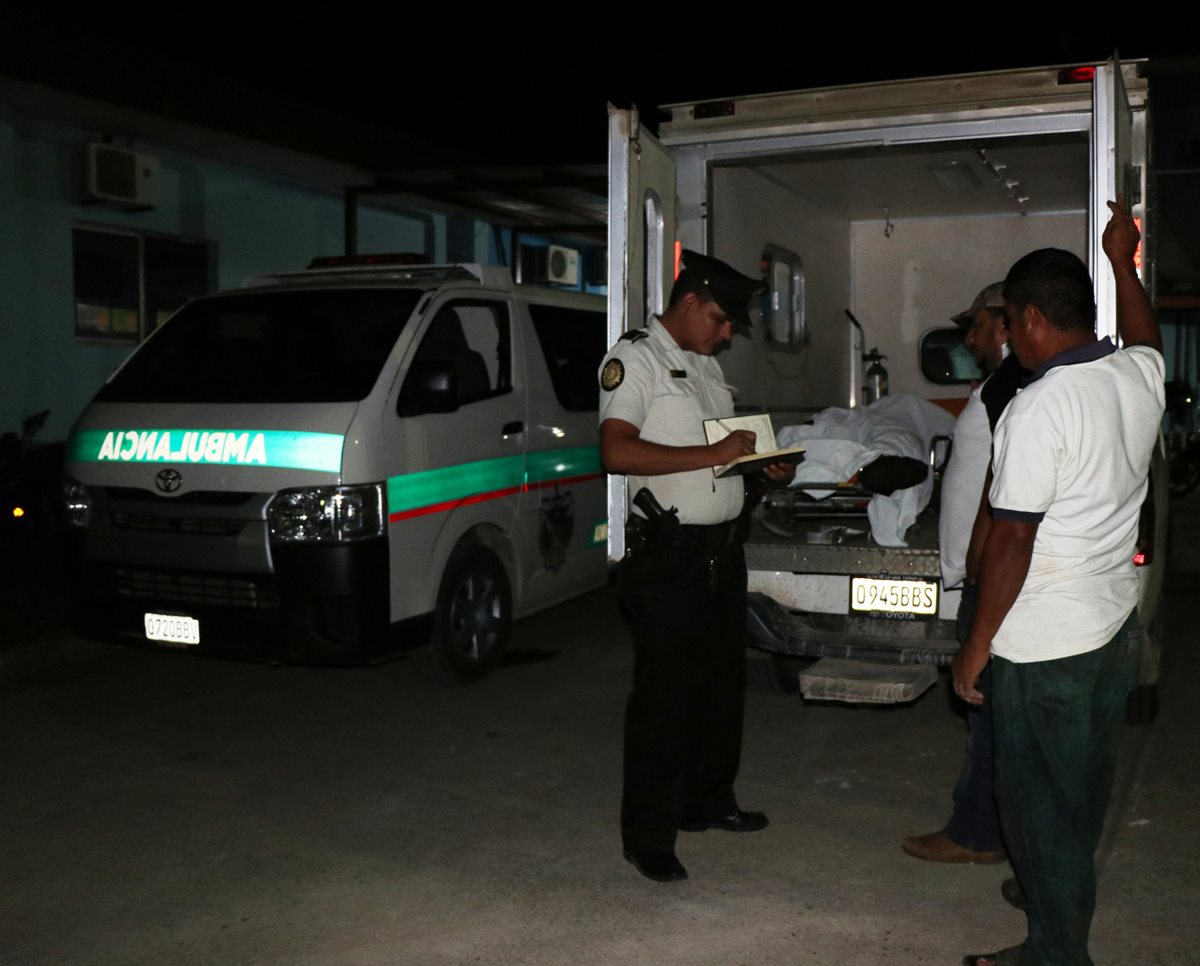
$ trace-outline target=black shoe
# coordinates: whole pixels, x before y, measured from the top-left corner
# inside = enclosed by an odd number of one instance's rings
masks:
[[[764,813],[737,809],[729,814],[708,819],[689,819],[681,823],[680,829],[684,831],[703,831],[709,829],[715,829],[739,832],[750,832],[764,829],[770,822]]]
[[[1024,892],[1015,877],[1006,879],[1002,882],[1000,890],[1003,898],[1008,904],[1021,911],[1027,911],[1027,901]]]
[[[623,853],[626,860],[633,864],[642,875],[653,880],[663,882],[679,881],[688,879],[688,874],[685,868],[673,853],[646,853],[625,849]]]

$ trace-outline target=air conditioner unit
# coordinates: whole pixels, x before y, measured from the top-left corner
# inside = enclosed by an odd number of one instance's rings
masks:
[[[568,285],[579,285],[579,254],[577,250],[551,244],[548,251],[547,262],[547,274],[549,282]]]
[[[156,207],[159,197],[159,160],[156,156],[137,153],[128,149],[100,143],[92,143],[87,146],[85,194],[88,200],[109,203],[131,210],[143,210]]]

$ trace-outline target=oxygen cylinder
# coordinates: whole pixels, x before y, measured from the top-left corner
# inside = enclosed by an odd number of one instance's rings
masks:
[[[864,362],[870,363],[865,373],[865,380],[863,388],[865,405],[869,405],[888,394],[888,372],[881,362],[888,357],[879,353],[877,346],[862,356]]]

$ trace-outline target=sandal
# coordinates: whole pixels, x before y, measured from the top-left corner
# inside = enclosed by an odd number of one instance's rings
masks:
[[[1009,947],[994,953],[986,954],[970,954],[962,958],[963,966],[1026,966],[1033,961],[1028,957],[1028,950],[1025,944]]]

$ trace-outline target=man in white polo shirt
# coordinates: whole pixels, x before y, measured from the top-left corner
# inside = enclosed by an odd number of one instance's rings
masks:
[[[1159,329],[1133,263],[1139,232],[1122,207],[1109,203],[1113,212],[1103,243],[1116,279],[1118,326],[1125,349],[1095,338],[1092,282],[1082,261],[1068,252],[1048,248],[1026,255],[1009,270],[1004,290],[1011,348],[1032,373],[1027,387],[1009,404],[997,427],[993,450],[992,519],[981,557],[978,610],[952,670],[956,693],[974,704],[983,700],[974,683],[992,655],[997,796],[1008,853],[1029,907],[1026,942],[998,953],[964,958],[975,966],[1091,964],[1087,943],[1095,901],[1094,858],[1112,785],[1116,738],[1133,677],[1136,652],[1138,580],[1132,562],[1149,465],[1164,407],[1164,370]]]

